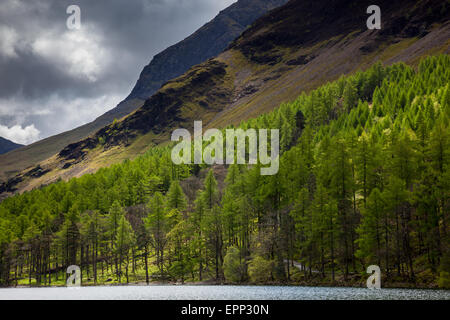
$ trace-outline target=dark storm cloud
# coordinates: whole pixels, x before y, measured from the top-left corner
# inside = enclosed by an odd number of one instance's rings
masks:
[[[69,129],[93,119],[113,107],[130,92],[142,69],[155,54],[186,37],[235,0],[60,0],[2,0],[0,7],[0,134],[21,143],[27,143]],[[81,8],[81,30],[68,30],[66,26],[66,8],[74,3]],[[41,132],[38,136],[33,129],[32,125]]]

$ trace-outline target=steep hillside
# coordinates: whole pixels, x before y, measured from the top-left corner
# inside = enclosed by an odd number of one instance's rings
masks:
[[[153,93],[157,91],[165,82],[181,75],[191,67],[217,55],[225,49],[231,41],[238,37],[241,33],[259,17],[268,11],[285,4],[288,0],[239,0],[221,12],[210,22],[206,24],[189,37],[158,54],[151,61],[143,70],[140,77],[130,95],[127,99],[131,98],[146,99]]]
[[[0,137],[0,154],[3,154],[11,151],[18,148],[22,147],[24,145],[18,144],[4,138]]]
[[[128,97],[114,108],[92,122],[66,132],[48,138],[6,155],[0,157],[0,181],[5,180],[15,174],[52,156],[69,144],[81,140],[103,127],[111,123],[116,119],[120,119],[138,108],[167,81],[182,74],[193,66],[219,54],[256,19],[270,10],[284,4],[288,0],[240,0],[222,11],[213,19],[187,38],[156,55],[149,64],[143,70],[134,88]]]
[[[449,5],[445,2],[427,0],[421,1],[378,1],[382,11],[382,30],[367,30],[366,23],[368,1],[317,1],[293,0],[258,20],[219,56],[192,68],[182,76],[168,82],[140,108],[121,121],[103,128],[85,140],[69,145],[57,155],[40,164],[46,174],[32,180],[24,172],[2,186],[2,191],[26,190],[52,182],[59,178],[67,178],[95,171],[100,167],[142,154],[149,146],[167,141],[172,130],[178,127],[190,128],[195,120],[203,120],[205,127],[221,127],[237,123],[271,110],[282,103],[292,100],[304,91],[308,91],[343,75],[367,68],[378,60],[388,64],[401,61],[414,65],[425,55],[449,51],[450,28],[449,17]]]

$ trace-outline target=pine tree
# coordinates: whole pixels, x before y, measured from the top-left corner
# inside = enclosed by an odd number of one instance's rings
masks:
[[[352,259],[350,252],[351,244],[352,225],[350,216],[351,200],[351,188],[353,183],[351,173],[350,156],[346,141],[342,138],[335,138],[334,143],[332,157],[333,164],[331,184],[334,191],[334,196],[337,201],[339,216],[340,236],[341,243],[343,246],[343,253],[341,260],[344,265],[344,274],[346,278],[349,273],[349,266]]]
[[[181,211],[185,210],[187,206],[187,202],[186,197],[178,181],[174,180],[171,184],[169,190],[167,194],[167,204],[169,209],[176,209],[180,211]]]
[[[381,267],[382,247],[382,218],[384,214],[384,201],[381,192],[376,188],[372,190],[372,191],[368,199],[366,208],[363,211],[361,224],[358,229],[359,237],[358,241],[359,247],[357,254],[360,258],[367,258],[369,263],[369,264],[374,263]]]
[[[108,230],[110,242],[110,250],[113,262],[114,262],[116,274],[117,277],[120,277],[119,272],[119,263],[117,253],[117,242],[116,244],[117,236],[117,232],[119,225],[119,223],[124,213],[123,209],[117,200],[113,202],[113,203],[110,209],[108,219]]]
[[[202,201],[205,207],[205,215],[202,223],[204,227],[203,228],[207,233],[211,251],[213,252],[214,256],[216,279],[221,278],[221,266],[223,262],[223,255],[222,248],[223,250],[222,229],[222,212],[218,205],[219,203],[219,194],[217,186],[217,182],[215,178],[212,170],[210,170],[207,175],[204,182],[204,189],[200,195]]]
[[[172,257],[171,255],[172,264],[169,271],[172,277],[174,277],[176,280],[181,279],[181,283],[183,284],[186,278],[189,273],[193,274],[194,268],[192,254],[191,254],[193,250],[191,241],[194,233],[193,227],[189,220],[183,219],[171,229],[167,236],[171,249]]]
[[[164,199],[160,192],[156,192],[151,199],[148,205],[148,209],[149,211],[148,215],[145,219],[145,223],[151,236],[151,240],[150,242],[152,246],[155,250],[156,256],[156,262],[161,276],[165,275],[164,274],[164,263],[165,259],[164,254],[167,243],[168,223],[167,209],[164,205]]]
[[[116,249],[119,261],[119,273],[118,271],[119,279],[119,284],[121,281],[122,269],[122,265],[125,261],[126,278],[126,282],[129,283],[129,254],[131,249],[135,242],[134,233],[132,228],[130,224],[127,220],[123,214],[120,218],[117,230],[116,237]]]
[[[358,94],[357,89],[353,81],[351,80],[350,80],[346,82],[345,88],[343,94],[343,101],[344,111],[348,113],[352,109],[357,106],[358,98]]]

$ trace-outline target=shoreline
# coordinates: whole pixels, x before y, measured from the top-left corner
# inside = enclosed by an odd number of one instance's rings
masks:
[[[175,282],[169,282],[155,281],[148,284],[145,282],[136,282],[108,284],[107,283],[94,285],[92,284],[85,284],[81,287],[117,287],[140,286],[217,286],[252,286],[259,287],[263,286],[284,287],[317,287],[340,288],[366,288],[365,284],[347,283],[300,283],[296,282],[274,283],[276,282],[258,284],[249,282],[233,283],[228,283],[213,281],[183,282],[185,283]],[[434,290],[450,290],[447,288],[440,288],[436,284],[426,286],[424,285],[415,286],[411,283],[401,282],[395,282],[389,283],[390,282],[381,285],[381,289],[401,289]],[[47,286],[43,285],[39,286],[20,285],[14,286],[0,287],[0,289],[19,289],[42,288],[65,288],[68,286],[62,285],[55,285]]]

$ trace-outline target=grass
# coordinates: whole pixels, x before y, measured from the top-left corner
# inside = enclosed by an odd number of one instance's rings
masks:
[[[278,281],[274,280],[264,284],[274,285],[287,284],[291,285],[310,286],[351,287],[365,287],[368,276],[360,267],[360,272],[352,273],[345,280],[342,270],[336,270],[334,282],[331,277],[331,269],[326,269],[324,278],[320,272],[315,272],[310,275],[306,272],[294,267],[290,267],[290,280],[282,281]],[[419,260],[415,263],[416,273],[416,278],[415,283],[403,277],[396,276],[395,270],[391,270],[391,274],[388,278],[383,271],[382,278],[382,287],[387,288],[436,288],[436,275],[428,271],[424,267]],[[122,285],[127,284],[125,273],[125,265],[122,266],[122,276],[120,282],[116,273],[111,270],[106,271],[106,267],[103,272],[98,264],[97,277],[97,285]],[[132,267],[130,261],[129,268],[129,280],[128,284],[144,284],[146,280],[145,266],[143,260],[139,259],[136,262],[136,268],[133,273]],[[190,283],[216,282],[214,269],[208,272],[204,271],[202,282],[195,271],[193,279],[191,274],[186,275],[185,282]],[[52,273],[51,286],[66,287],[66,280],[64,272],[59,272],[58,275]],[[82,281],[82,286],[95,286],[92,269],[90,265],[88,277],[86,267],[84,267]],[[158,269],[153,259],[149,259],[149,268],[150,282],[159,284],[162,281],[152,276],[158,274]],[[24,287],[30,286],[27,270],[25,268],[22,278],[18,279],[17,286]],[[38,286],[36,279],[32,276],[31,281],[31,287]],[[238,284],[244,285],[253,284],[249,281],[245,281]],[[42,280],[40,286],[44,287],[49,285]],[[176,279],[172,279],[169,283],[174,283]],[[14,274],[11,274],[11,278],[14,278]],[[15,281],[11,284],[15,287]]]
[[[127,284],[125,272],[125,263],[122,267],[122,276],[120,282],[116,273],[112,270],[106,271],[106,267],[102,272],[100,263],[97,267],[97,285],[120,285]],[[146,282],[146,278],[145,265],[141,258],[136,261],[136,267],[134,271],[132,270],[131,259],[129,265],[129,284],[138,284]],[[17,286],[22,287],[26,287],[30,286],[34,287],[38,286],[36,278],[33,275],[30,282],[26,267],[21,278],[17,280]],[[82,286],[91,286],[95,285],[92,268],[93,267],[89,266],[89,277],[87,273],[87,268],[86,265],[82,271]],[[57,274],[53,273],[51,276],[51,286],[61,287],[66,286],[66,276],[64,272],[60,272]],[[149,259],[148,270],[151,282],[156,283],[160,283],[162,282],[152,275],[157,275],[159,271],[157,267],[154,259]],[[198,282],[199,280],[198,276],[190,277],[192,276],[187,276],[185,281],[194,282]],[[205,272],[206,280],[212,280],[215,274],[212,270],[209,274]],[[40,286],[43,287],[48,286],[48,275],[46,275],[46,280],[42,279]],[[10,278],[14,279],[14,275],[12,272]],[[12,286],[16,285],[16,281],[13,281]]]

